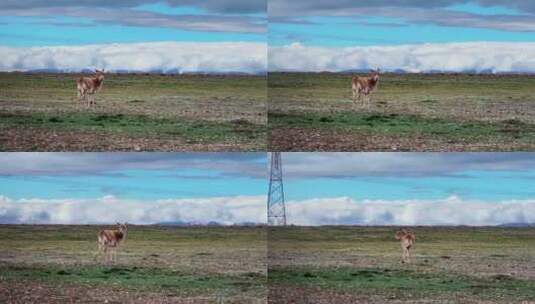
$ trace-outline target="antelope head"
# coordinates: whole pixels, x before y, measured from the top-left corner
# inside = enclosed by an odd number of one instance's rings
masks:
[[[403,230],[398,231],[395,235],[396,240],[401,240],[404,236],[408,234],[410,232],[406,229],[401,229]]]
[[[121,233],[126,234],[127,230],[127,225],[126,221],[124,224],[122,224],[118,222],[117,224],[118,228],[118,229]]]
[[[377,82],[379,80],[379,76],[380,70],[378,67],[376,70],[370,70],[371,76],[372,79]]]
[[[104,78],[104,68],[103,70],[95,69],[95,74],[96,78],[100,80],[101,82]]]

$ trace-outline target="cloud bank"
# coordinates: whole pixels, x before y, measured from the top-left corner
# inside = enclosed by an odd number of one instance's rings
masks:
[[[14,200],[0,195],[0,224],[110,224],[118,221],[136,224],[151,224],[163,222],[177,222],[203,224],[214,222],[226,225],[245,223],[266,224],[266,196],[246,196],[188,199],[167,199],[152,201],[126,200],[111,196],[94,199],[26,199]],[[495,202],[468,200],[454,196],[441,200],[401,200],[397,201],[375,200],[356,201],[347,197],[325,198],[287,202],[288,223],[298,225],[459,225],[478,226],[497,225],[509,223],[535,223],[535,200],[514,200]]]
[[[0,47],[0,71],[23,71],[47,69],[69,71],[79,71],[89,68],[103,68],[109,71],[152,71],[175,72],[228,72],[261,73],[266,71],[267,65],[267,59],[266,44],[250,42],[218,42],[212,43],[182,42],[155,42],[153,43],[131,43],[79,46],[43,47]]]
[[[460,72],[466,71],[477,72],[535,72],[535,43],[527,42],[512,43],[508,42],[469,42],[465,43],[433,43],[392,46],[375,46],[336,48],[307,46],[297,43],[279,47],[269,47],[269,71],[294,71],[317,72],[324,71],[335,72],[356,69],[380,68],[386,71],[402,70],[409,72],[427,72],[431,71]]]
[[[454,196],[441,200],[377,201],[355,201],[347,197],[314,199],[303,201],[292,201],[287,203],[287,215],[290,223],[297,225],[432,225],[462,225],[475,226],[498,225],[508,223],[535,223],[535,200],[516,200],[497,202],[471,201]]]
[[[0,196],[0,224],[108,224],[118,222],[128,222],[134,224],[151,224],[163,222],[178,222],[204,224],[215,222],[226,225],[245,223],[265,223],[267,217],[265,204],[266,196],[246,196],[191,199],[167,199],[148,202],[144,201],[125,200],[110,196],[94,199],[77,200],[73,199],[56,200],[28,199],[13,200],[4,196]]]

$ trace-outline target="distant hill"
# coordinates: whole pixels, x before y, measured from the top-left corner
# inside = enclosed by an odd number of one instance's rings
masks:
[[[535,227],[535,223],[505,223],[497,226],[502,227],[517,228],[522,227]]]
[[[170,221],[166,222],[161,222],[153,224],[151,225],[158,226],[189,226],[189,224],[187,223],[182,222],[178,221]]]
[[[213,227],[226,226],[228,226],[221,223],[215,221],[211,221],[207,223],[191,222],[172,221],[169,221],[165,222],[159,222],[152,225],[157,226],[168,226],[181,227],[202,226],[209,226]],[[244,222],[240,223],[236,223],[231,226],[241,226],[252,227],[259,226],[263,226],[266,224],[259,223],[247,222]]]
[[[164,70],[159,70],[159,69],[147,71],[136,70],[120,69],[110,70],[106,70],[106,72],[120,74],[155,74],[178,75],[182,74],[187,75],[266,75],[267,71],[263,71],[255,73],[235,72],[231,71],[227,72],[205,72],[201,71],[197,72],[185,72],[175,68],[176,69]],[[77,69],[34,69],[18,73],[52,73],[50,74],[59,73],[77,73],[90,74],[94,72],[95,69],[85,68],[81,70]]]
[[[396,69],[392,70],[380,70],[381,74],[428,74],[451,75],[460,75],[464,74],[475,75],[535,75],[535,72],[495,72],[489,69],[483,70],[474,70],[452,71],[434,70],[430,70],[419,72],[412,72],[402,69]],[[289,70],[272,70],[269,72],[278,73],[292,73],[315,74],[368,74],[370,71],[370,69],[350,69],[339,71],[321,71],[317,72],[305,71],[293,70],[287,69]]]

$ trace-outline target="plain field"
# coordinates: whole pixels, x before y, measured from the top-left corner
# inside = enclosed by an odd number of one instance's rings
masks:
[[[535,229],[531,228],[463,227],[412,227],[417,239],[412,252],[413,258],[410,264],[400,264],[401,252],[400,243],[393,238],[397,227],[348,227],[303,227],[269,228],[268,240],[269,294],[269,303],[293,303],[297,304],[320,303],[533,303],[535,296]]]
[[[95,97],[98,106],[88,108],[76,98],[76,79],[82,75],[72,74],[14,73],[0,73],[0,151],[261,151],[266,149],[266,76],[226,75],[170,75],[148,74],[106,74],[102,90]]]
[[[45,298],[50,303],[105,303],[226,303],[262,303],[267,295],[267,284],[266,229],[262,227],[196,227],[130,226],[124,246],[117,251],[117,261],[108,263],[97,251],[97,232],[104,227],[92,226],[52,226],[0,225],[0,303],[45,303]]]
[[[514,151],[535,149],[535,75],[454,74],[382,74],[370,104],[352,102],[351,81],[352,75],[339,73],[269,73],[268,78],[268,103],[269,151]]]

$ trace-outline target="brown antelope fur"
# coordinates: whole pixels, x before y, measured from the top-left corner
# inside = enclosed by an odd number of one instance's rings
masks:
[[[88,77],[80,77],[77,81],[77,87],[78,97],[79,101],[85,101],[88,108],[93,104],[97,105],[94,99],[94,95],[101,89],[104,81],[104,70],[99,70],[97,69],[94,76]],[[89,98],[91,95],[93,98]]]
[[[127,223],[121,224],[117,223],[118,228],[111,230],[101,230],[98,234],[98,247],[99,253],[104,253],[106,260],[113,261],[116,254],[116,249],[125,241],[127,232]]]
[[[402,256],[401,263],[410,262],[411,254],[410,256],[410,251],[413,246],[415,242],[415,236],[413,232],[408,229],[403,229],[399,231],[395,234],[395,235],[396,240],[399,240],[402,248]]]
[[[368,98],[368,106],[371,101],[371,95],[376,88],[379,80],[379,69],[375,70],[371,70],[369,77],[363,77],[355,76],[352,78],[352,82],[353,102],[357,103],[357,100],[362,101],[362,95]]]

